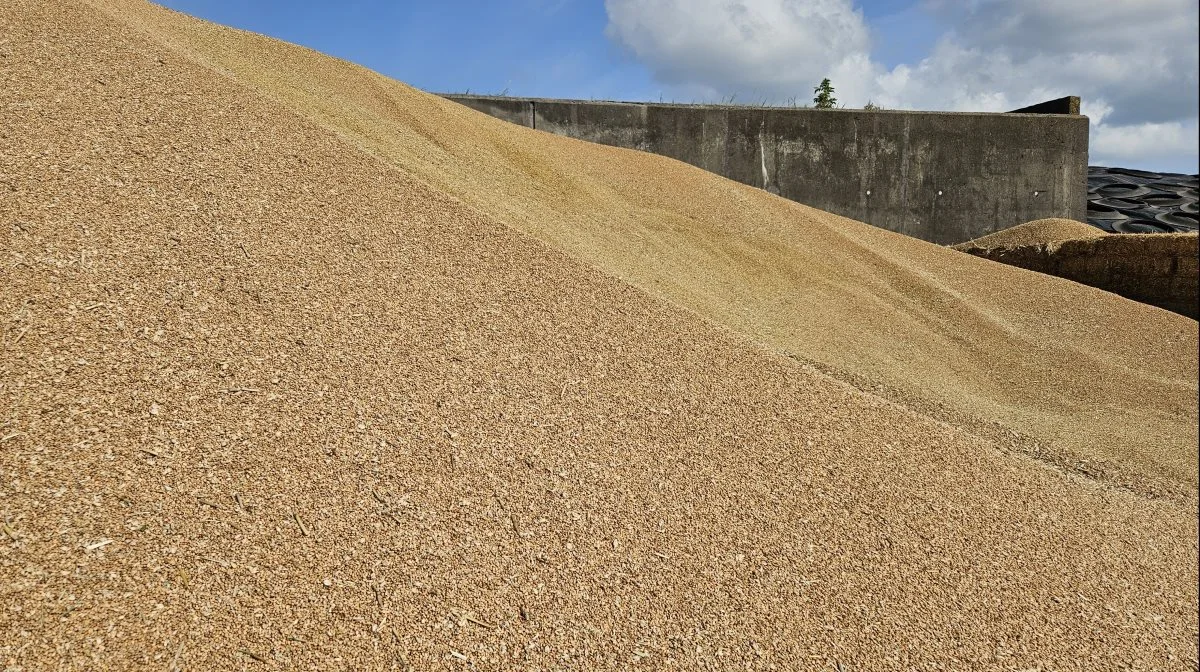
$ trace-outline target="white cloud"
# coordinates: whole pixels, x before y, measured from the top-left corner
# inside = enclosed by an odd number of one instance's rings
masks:
[[[1200,57],[1196,42],[1200,36],[1200,11],[1195,0],[1151,0],[1095,2],[1090,0],[973,0],[966,2],[927,1],[926,7],[949,27],[947,39],[1007,63],[1019,79],[1007,83],[1010,91],[1023,82],[1033,81],[1089,98],[1102,98],[1114,107],[1109,121],[1120,124],[1169,121],[1195,115]]]
[[[870,26],[849,0],[607,0],[609,36],[636,56],[662,82],[684,98],[712,100],[737,92],[742,100],[763,97],[778,103],[793,97],[807,103],[813,85],[827,75],[834,81],[840,101],[857,107],[869,100],[890,108],[1002,111],[1066,95],[1080,95],[1092,117],[1092,162],[1117,161],[1123,165],[1195,172],[1197,162],[1200,13],[1194,0],[1133,0],[1097,3],[1092,0],[925,0],[922,7],[946,29],[922,60],[888,69],[871,59]]]
[[[1158,123],[1150,122],[1118,126],[1108,125],[1093,125],[1091,135],[1090,162],[1097,165],[1135,167],[1144,166],[1152,168],[1164,162],[1172,162],[1187,156],[1193,157],[1193,169],[1182,168],[1183,172],[1196,172],[1194,167],[1197,139],[1200,135],[1196,119]]]
[[[679,91],[710,98],[739,94],[744,99],[763,97],[778,100],[806,95],[822,78],[840,70],[851,72],[868,62],[869,36],[861,12],[854,10],[850,0],[607,0],[608,36],[625,47],[650,68],[657,79]]]
[[[1145,122],[1130,124],[1111,124],[1109,120],[1114,108],[1102,99],[1083,100],[1081,112],[1090,118],[1090,162],[1094,165],[1118,166],[1136,168],[1143,167],[1171,172],[1195,172],[1195,168],[1186,168],[1189,151],[1194,165],[1197,140],[1200,130],[1197,126],[1197,119],[1163,122]],[[1171,171],[1161,166],[1165,164],[1180,163],[1181,159],[1185,163],[1176,171]]]

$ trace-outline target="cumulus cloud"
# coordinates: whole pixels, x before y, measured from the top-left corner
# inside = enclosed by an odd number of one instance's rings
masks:
[[[1179,160],[1181,151],[1186,155],[1190,151],[1194,165],[1197,142],[1200,130],[1196,117],[1179,121],[1153,122],[1140,122],[1128,124],[1113,124],[1108,122],[1113,108],[1102,100],[1083,104],[1082,113],[1088,116],[1091,122],[1090,147],[1090,162],[1099,165],[1134,167],[1138,164],[1150,167]],[[1196,172],[1195,168],[1179,168],[1184,172]]]
[[[854,9],[850,0],[607,0],[608,35],[649,67],[658,80],[674,89],[712,98],[740,93],[745,97],[763,96],[776,101],[805,94],[823,77],[842,71],[848,73],[868,63],[869,34],[861,12]]]
[[[607,0],[608,35],[640,59],[671,91],[710,101],[736,92],[779,102],[795,97],[805,103],[815,82],[829,75],[842,103],[858,107],[869,100],[890,108],[1002,111],[1066,95],[1080,95],[1092,122],[1092,162],[1123,161],[1125,165],[1151,162],[1194,173],[1197,159],[1200,14],[1195,0],[1147,0],[1099,3],[1089,0],[924,0],[920,6],[944,31],[921,59],[887,68],[871,58],[871,28],[850,0]]]
[[[1194,0],[1147,0],[1097,3],[1089,0],[973,0],[968,2],[933,0],[925,5],[951,28],[946,39],[1007,64],[1021,79],[1005,82],[1010,92],[1023,81],[1032,81],[1089,98],[1104,99],[1112,108],[1108,122],[1120,125],[1163,122],[1196,115],[1200,52],[1197,47],[1200,10]]]

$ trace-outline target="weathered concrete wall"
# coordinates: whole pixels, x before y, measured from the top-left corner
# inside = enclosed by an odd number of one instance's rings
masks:
[[[1194,318],[1200,314],[1200,272],[1197,267],[1200,256],[1197,234],[1116,234],[1100,238],[1068,241],[1057,245],[1040,245],[990,249],[969,247],[963,251],[1003,263],[1065,278]]]
[[[447,95],[449,99],[513,123],[594,142],[662,154],[815,207],[937,243],[954,244],[1034,219],[1057,217],[1082,220],[1085,215],[1088,135],[1088,118],[1074,115],[944,113],[616,103]]]

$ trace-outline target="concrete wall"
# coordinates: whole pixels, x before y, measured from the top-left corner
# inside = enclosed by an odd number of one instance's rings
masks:
[[[1036,245],[1006,248],[966,248],[966,252],[1003,263],[1057,276],[1109,291],[1134,300],[1163,308],[1195,319],[1200,313],[1200,272],[1197,267],[1200,256],[1197,234],[1115,234],[1100,238],[1068,241],[1057,245]]]
[[[815,207],[937,243],[950,245],[1031,220],[1054,217],[1082,220],[1085,215],[1088,133],[1088,118],[1075,115],[946,113],[617,103],[447,95],[449,99],[510,122],[579,139],[662,154]]]

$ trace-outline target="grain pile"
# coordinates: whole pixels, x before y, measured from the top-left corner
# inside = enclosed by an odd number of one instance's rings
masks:
[[[300,47],[210,24],[133,0],[107,0],[97,5],[150,40],[196,59],[491,218],[528,233],[612,275],[807,364],[914,409],[1068,469],[1155,494],[1194,494],[1197,483],[1198,333],[1196,322],[1063,280],[985,264],[962,254],[799,205],[662,157],[579,142],[507,124],[351,64]]]
[[[1078,236],[1072,229],[1084,225],[1068,222],[1066,226],[1042,221],[1018,226],[974,241],[955,246],[959,250],[985,259],[1067,279],[1196,319],[1200,312],[1200,265],[1198,255],[1198,238],[1196,233],[1169,233],[1130,235],[1109,234],[1093,228],[1099,234],[1083,231]],[[1182,343],[1189,352],[1194,348],[1191,343]],[[1154,399],[1144,399],[1143,404],[1154,404]]]
[[[1154,499],[1054,469],[819,373],[539,243],[429,181],[419,180],[283,104],[139,30],[158,10],[139,5],[95,7],[70,0],[11,0],[0,6],[0,320],[0,660],[10,669],[912,669],[1190,669],[1197,664],[1197,565],[1195,501]],[[822,216],[721,183],[726,196],[764,216],[764,238],[787,212],[818,248],[834,240],[879,263],[918,288],[933,272],[879,251],[895,237],[837,230]],[[679,191],[640,206],[659,209],[665,231],[688,222],[684,189],[715,183],[685,167],[612,151],[591,155],[638,182],[671,165]],[[997,330],[1021,334],[1029,321],[1058,319],[1049,303],[980,316]],[[508,139],[478,116],[450,111],[497,141],[479,148],[480,167],[504,161]],[[600,194],[625,187],[566,172],[560,188]],[[966,255],[949,253],[984,286],[1005,272]],[[1161,361],[1124,372],[1181,386]],[[837,269],[804,269],[815,286],[837,286]],[[1148,318],[1131,302],[1105,304],[1123,320]],[[1150,323],[1177,338],[1196,338],[1173,322]],[[949,301],[947,291],[911,299],[933,307]],[[1068,312],[1085,330],[1104,317]]]
[[[1047,218],[1024,223],[954,246],[956,249],[983,248],[987,249],[1020,247],[1034,245],[1052,245],[1071,240],[1083,240],[1103,237],[1110,235],[1098,228],[1086,223],[1062,218]]]

